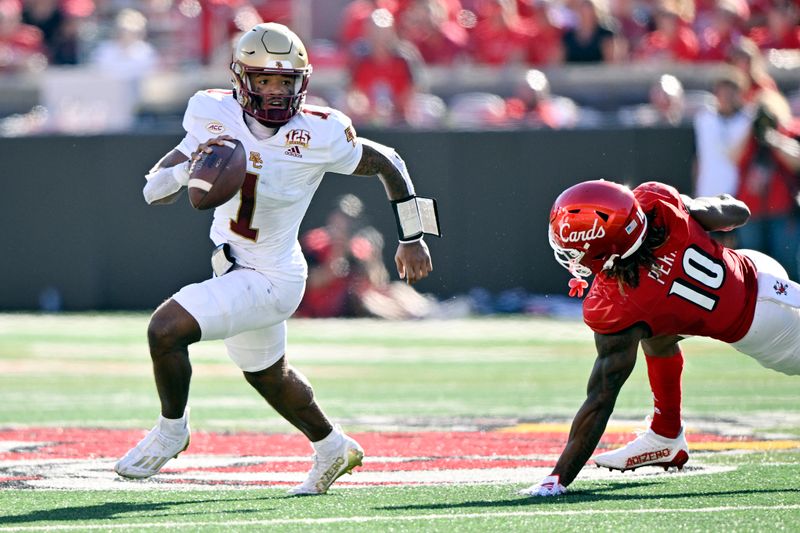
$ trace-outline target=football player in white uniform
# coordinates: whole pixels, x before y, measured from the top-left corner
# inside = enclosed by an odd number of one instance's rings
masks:
[[[173,203],[188,182],[189,165],[212,146],[232,137],[243,143],[248,159],[247,175],[239,194],[215,209],[210,235],[217,247],[211,261],[215,274],[211,279],[182,288],[154,312],[148,328],[148,339],[162,414],[152,431],[117,463],[114,471],[126,478],[147,478],[157,473],[167,461],[187,449],[190,435],[187,404],[191,372],[187,346],[201,340],[224,339],[228,354],[243,372],[246,379],[279,414],[305,434],[314,447],[314,464],[305,481],[289,491],[294,495],[323,494],[339,476],[362,464],[363,449],[331,422],[316,403],[310,382],[286,361],[286,321],[298,306],[304,292],[307,267],[297,239],[299,226],[313,195],[326,172],[380,177],[395,212],[400,240],[395,258],[399,275],[411,284],[427,276],[433,267],[422,233],[439,234],[433,200],[417,197],[405,165],[394,149],[357,137],[348,117],[336,110],[303,104],[311,69],[303,43],[290,29],[277,23],[258,24],[238,41],[231,66],[233,90],[201,90],[189,100],[183,123],[187,134],[178,146],[162,158],[148,174],[144,194],[147,203]]]

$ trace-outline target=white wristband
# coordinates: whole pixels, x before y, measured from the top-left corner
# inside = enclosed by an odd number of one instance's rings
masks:
[[[188,166],[189,160],[172,167],[172,175],[176,182],[181,186],[187,186],[189,179],[189,173]]]
[[[147,181],[143,190],[144,197],[148,204],[163,199],[180,191],[182,187],[186,185],[189,175],[184,162],[173,167],[161,168],[150,173],[145,177]],[[185,178],[185,181],[181,182]]]

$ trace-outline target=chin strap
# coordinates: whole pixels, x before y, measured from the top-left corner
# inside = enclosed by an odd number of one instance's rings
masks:
[[[583,297],[585,289],[589,286],[588,282],[582,278],[576,276],[576,277],[570,279],[568,284],[570,288],[569,293],[569,297]]]

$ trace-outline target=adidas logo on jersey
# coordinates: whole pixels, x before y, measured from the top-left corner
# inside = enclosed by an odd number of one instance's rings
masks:
[[[284,152],[285,155],[294,156],[292,157],[302,158],[302,154],[298,146],[292,146]]]

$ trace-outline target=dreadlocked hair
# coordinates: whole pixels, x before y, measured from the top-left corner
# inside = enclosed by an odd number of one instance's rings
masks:
[[[608,277],[617,280],[622,293],[626,285],[634,288],[639,285],[639,275],[640,267],[651,268],[656,262],[655,250],[665,243],[667,235],[666,227],[654,225],[655,213],[655,208],[646,214],[648,227],[645,239],[639,249],[632,255],[624,259],[617,259],[611,268],[605,272]]]

